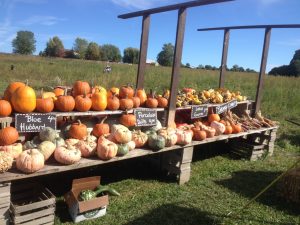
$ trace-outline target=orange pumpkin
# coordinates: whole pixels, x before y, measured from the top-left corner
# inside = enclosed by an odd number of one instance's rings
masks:
[[[230,125],[225,125],[225,130],[224,134],[228,134],[227,135],[232,133],[233,131],[232,126]]]
[[[108,134],[110,133],[110,129],[109,124],[103,122],[107,119],[107,116],[103,118],[100,123],[96,124],[95,125],[93,128],[92,133],[94,136],[99,137],[103,135]]]
[[[149,108],[157,108],[158,104],[158,100],[155,98],[155,94],[151,89],[150,94],[146,101],[146,106]]]
[[[91,91],[92,94],[96,93],[100,93],[105,95],[106,97],[107,95],[107,91],[104,87],[100,86],[96,85],[98,86],[94,86],[92,89],[92,93]]]
[[[102,111],[106,109],[107,105],[107,96],[104,92],[99,89],[95,89],[95,92],[93,93],[91,98],[92,102],[92,109],[96,111]]]
[[[168,105],[168,99],[164,98],[166,97],[161,96],[157,98],[158,103],[158,107],[162,108],[166,108]]]
[[[63,95],[59,96],[55,102],[55,108],[60,111],[65,112],[70,112],[74,110],[75,106],[75,101],[73,97],[71,96],[66,95],[66,91],[65,90],[65,95]]]
[[[126,98],[120,99],[120,109],[123,110],[128,110],[132,109],[134,104],[132,99],[131,99],[127,97]]]
[[[4,100],[11,101],[12,94],[20,87],[24,87],[25,85],[25,83],[21,82],[13,82],[11,83],[10,83],[8,87],[6,89],[4,93]]]
[[[19,87],[12,95],[11,97],[11,101],[13,108],[16,112],[23,113],[29,113],[34,111],[36,107],[36,95],[34,90],[30,87],[26,85],[26,86]]]
[[[138,89],[137,91],[137,95],[136,93],[137,97],[141,98],[140,99],[140,104],[142,107],[145,103],[147,99],[147,95],[144,89]]]
[[[232,125],[232,132],[233,134],[240,133],[242,130],[242,128],[240,124],[236,124],[232,123],[231,127]]]
[[[107,101],[107,109],[114,111],[114,110],[118,110],[120,106],[120,102],[119,98],[116,97],[116,94],[112,94],[114,95],[108,96]],[[109,93],[111,93],[110,91]]]
[[[36,111],[40,112],[41,113],[47,113],[52,112],[54,108],[54,104],[52,98],[45,98],[41,97],[36,100]]]
[[[110,97],[114,95],[117,96],[119,95],[119,88],[116,87],[112,87],[112,89],[111,87],[107,94],[108,97]]]
[[[89,97],[88,98],[86,94],[82,95],[79,95],[75,97],[75,109],[80,112],[84,112],[89,111],[92,105],[92,101]]]
[[[136,96],[134,96],[133,98],[132,96],[133,104],[133,108],[138,108],[140,106],[141,102],[140,103],[140,98]]]
[[[201,141],[205,139],[206,139],[207,135],[205,131],[198,128],[192,128],[193,134],[193,139],[197,141]]]
[[[7,127],[0,130],[0,146],[4,146],[13,144],[18,140],[19,136],[19,134],[17,130],[13,127]]]
[[[120,121],[121,124],[127,127],[131,127],[136,125],[136,116],[133,114],[128,114],[127,110],[126,113],[121,116]]]
[[[125,97],[132,98],[134,95],[134,90],[128,83],[126,86],[122,86],[119,91],[119,97],[122,98],[127,98]]]
[[[88,133],[87,130],[87,126],[83,124],[82,124],[80,120],[76,121],[78,122],[73,123],[70,127],[69,131],[69,135],[72,139],[73,138],[77,139],[82,140],[87,137]]]
[[[53,91],[56,97],[63,95],[64,95],[65,91],[64,89],[58,87],[53,90]]]
[[[89,94],[91,92],[91,88],[88,82],[82,81],[76,81],[73,85],[73,94],[75,97],[79,95]]]
[[[214,121],[215,121],[219,122],[220,120],[220,116],[217,114],[210,114],[208,117],[208,122],[210,123]]]
[[[4,100],[0,100],[0,116],[5,117],[10,115],[12,111],[12,109],[11,105],[8,101]]]
[[[50,98],[54,101],[57,100],[56,96],[54,92],[42,92],[42,93],[41,97],[45,99]]]

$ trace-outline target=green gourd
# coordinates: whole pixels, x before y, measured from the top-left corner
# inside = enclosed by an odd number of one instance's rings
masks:
[[[129,146],[126,144],[118,144],[117,156],[122,156],[126,155],[129,151]]]
[[[148,136],[148,144],[151,149],[155,151],[157,151],[164,148],[165,146],[165,138],[159,135],[155,134],[152,134]]]
[[[39,133],[39,137],[41,141],[49,141],[54,142],[57,136],[57,132],[53,129],[49,127],[47,127]]]
[[[107,186],[103,186],[99,185],[95,190],[91,190],[89,189],[81,191],[79,196],[79,200],[82,201],[87,201],[95,198],[101,193],[110,195],[115,196],[120,196],[120,194],[114,189]]]

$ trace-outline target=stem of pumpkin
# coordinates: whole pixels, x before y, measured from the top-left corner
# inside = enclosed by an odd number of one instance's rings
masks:
[[[102,125],[107,118],[107,116],[105,116],[101,121],[101,123]]]
[[[25,85],[28,86],[28,79],[26,79]]]

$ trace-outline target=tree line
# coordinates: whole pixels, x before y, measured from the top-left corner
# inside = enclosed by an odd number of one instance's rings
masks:
[[[65,49],[62,41],[58,36],[54,36],[47,42],[44,50],[39,52],[39,56],[52,57],[75,58],[79,59],[96,60],[118,62],[137,64],[139,59],[139,49],[130,47],[124,49],[123,54],[122,58],[120,50],[117,46],[110,44],[99,45],[95,42],[90,42],[83,38],[77,37],[74,42],[72,49]],[[13,53],[30,55],[34,53],[36,49],[36,41],[34,37],[34,33],[30,31],[18,31],[16,38],[12,42],[13,49]],[[171,43],[167,43],[163,45],[162,50],[158,54],[156,59],[159,64],[163,66],[172,66],[173,63],[174,47]],[[237,65],[233,65],[232,68],[225,68],[230,71],[241,72],[257,72],[254,70],[249,68],[245,69]],[[200,65],[196,69],[217,70],[221,68],[209,65]],[[182,67],[191,68],[191,64],[187,63],[185,65],[181,65]]]

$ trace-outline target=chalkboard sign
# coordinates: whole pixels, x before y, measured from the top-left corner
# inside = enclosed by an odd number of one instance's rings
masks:
[[[220,114],[226,111],[227,111],[228,107],[228,104],[226,103],[221,105],[220,105],[216,107],[216,114]]]
[[[192,109],[191,112],[191,119],[201,118],[202,117],[206,117],[208,114],[208,106],[206,105],[199,106],[197,105],[193,105],[191,109]]]
[[[233,100],[229,102],[228,103],[228,109],[231,109],[237,106],[237,100]]]
[[[19,133],[20,132],[26,133],[29,132],[39,132],[47,127],[52,127],[50,128],[56,129],[56,118],[55,114],[15,114],[15,126]]]
[[[157,123],[157,111],[152,109],[136,109],[135,108],[134,113],[136,117],[136,126],[155,126]]]

